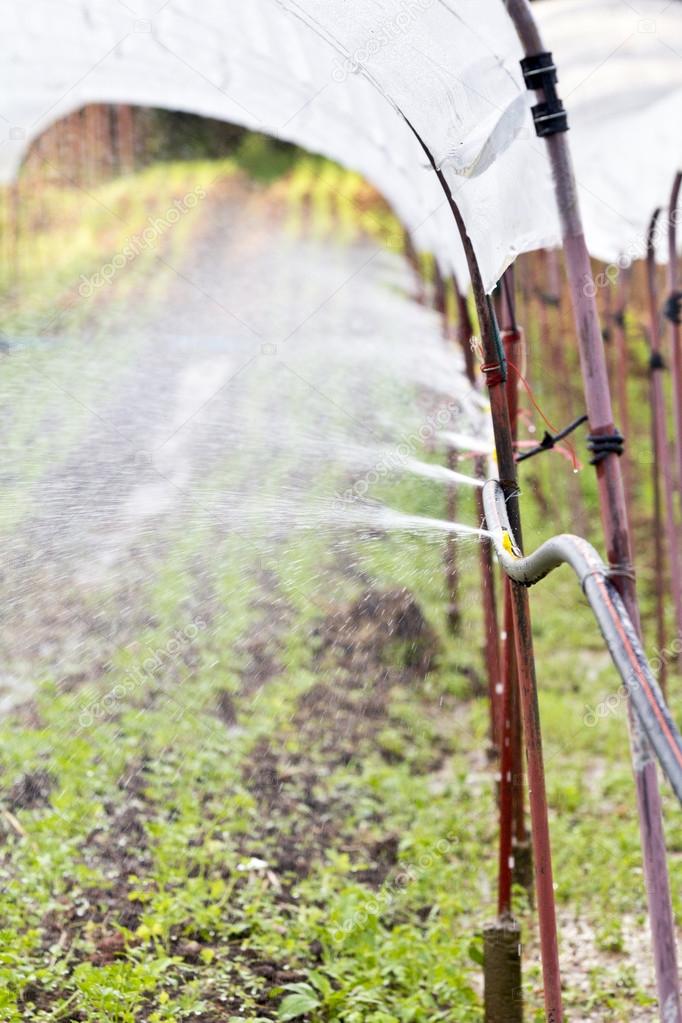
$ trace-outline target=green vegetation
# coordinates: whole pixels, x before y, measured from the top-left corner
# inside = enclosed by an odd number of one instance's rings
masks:
[[[54,677],[42,680],[34,703],[0,725],[0,770],[4,789],[0,822],[0,1018],[7,1023],[156,1023],[308,1020],[314,1023],[466,1023],[480,1020],[481,926],[495,913],[495,778],[486,758],[487,710],[483,689],[476,547],[463,542],[458,553],[465,609],[462,636],[451,637],[444,620],[443,544],[423,537],[351,535],[340,551],[324,533],[250,539],[208,528],[198,511],[169,546],[162,571],[147,595],[149,620],[133,642],[118,650],[105,674],[70,688]],[[605,701],[619,690],[595,626],[567,569],[532,592],[569,1020],[625,1021],[651,1002],[641,980],[645,901],[623,700]],[[64,296],[155,213],[197,185],[209,189],[240,170],[239,160],[163,165],[97,188],[90,205],[64,189],[46,192],[42,200],[60,215],[24,252],[20,281],[8,290],[1,328],[8,334],[25,330],[61,304],[64,324],[86,315],[101,323],[124,314],[131,297],[123,281],[70,311]],[[394,246],[399,235],[394,219],[357,178],[310,158],[272,171],[271,156],[258,141],[242,145],[243,167],[270,184],[267,198],[286,202],[292,229],[307,216],[317,230],[369,231]],[[358,598],[368,590],[376,596],[406,588],[415,597],[428,625],[398,645],[363,617]],[[404,477],[384,483],[373,495],[402,510],[443,518],[446,511],[441,487]],[[529,1019],[543,1019],[533,913],[518,892],[527,950],[525,981]],[[43,374],[75,372],[79,352],[48,347],[18,353],[7,372],[24,373],[33,359]],[[682,913],[682,837],[676,805],[666,797],[676,911]],[[57,426],[30,466],[37,478],[75,439]],[[228,451],[212,483],[237,490],[250,471],[247,459]],[[546,512],[530,492],[522,501],[531,543],[554,531]],[[201,207],[172,238],[171,262],[200,233],[206,212]],[[169,282],[150,251],[140,269],[155,284],[145,301],[162,302]],[[27,392],[25,408],[7,434],[14,451],[25,445],[32,404]],[[258,380],[257,406],[266,412],[276,395],[274,380]],[[295,460],[294,452],[266,481],[273,494]],[[344,482],[322,468],[314,486],[332,492]],[[573,486],[567,462],[553,462],[562,493]],[[1,522],[7,532],[26,514],[20,501]],[[592,522],[597,519],[591,482],[582,495]],[[547,490],[548,456],[532,469]],[[350,615],[363,625],[349,639],[343,628]],[[460,516],[473,523],[473,504],[464,496]],[[120,367],[136,355],[133,337]]]

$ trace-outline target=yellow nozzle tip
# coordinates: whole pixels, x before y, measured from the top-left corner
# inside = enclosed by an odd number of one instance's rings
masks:
[[[516,559],[523,557],[521,553],[514,543],[510,533],[505,529],[502,530],[502,544],[506,552]]]

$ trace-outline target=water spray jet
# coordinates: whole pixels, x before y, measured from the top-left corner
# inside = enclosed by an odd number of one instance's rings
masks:
[[[438,464],[425,462],[411,458],[406,458],[401,467],[405,470],[426,478],[452,485],[457,485],[461,484],[476,488],[481,488],[484,481],[467,475]]]

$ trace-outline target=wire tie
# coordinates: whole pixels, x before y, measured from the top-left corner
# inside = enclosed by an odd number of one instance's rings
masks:
[[[599,464],[610,455],[614,454],[621,457],[624,452],[625,439],[620,432],[613,428],[613,432],[600,434],[589,434],[587,440],[587,446],[593,456],[589,463],[594,466]]]
[[[669,296],[664,305],[663,310],[664,316],[671,322],[676,325],[682,324],[682,291],[675,291]]]

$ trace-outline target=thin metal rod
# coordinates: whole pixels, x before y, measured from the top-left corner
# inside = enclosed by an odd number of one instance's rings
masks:
[[[499,802],[499,851],[498,874],[498,914],[501,918],[512,911],[513,852],[514,782],[514,755],[513,702],[518,680],[516,669],[516,652],[513,634],[513,611],[510,581],[505,579],[504,586],[505,625],[507,629],[505,647],[501,724]]]
[[[650,222],[647,239],[647,276],[649,307],[650,383],[652,425],[654,481],[654,535],[657,584],[657,592],[660,601],[665,590],[663,545],[662,541],[661,488],[665,512],[665,531],[670,582],[678,634],[682,635],[682,584],[678,530],[675,512],[673,467],[669,439],[663,379],[664,364],[661,351],[660,318],[658,303],[654,241],[660,210],[656,210]],[[664,630],[664,610],[659,606],[658,611],[659,650],[664,650],[664,636],[661,644],[661,634]]]
[[[452,283],[456,301],[458,317],[457,324],[457,331],[458,341],[463,353],[467,378],[472,385],[476,387],[476,369],[472,342],[474,333],[469,312],[466,296],[459,286],[457,281],[453,276]]]
[[[501,700],[502,675],[499,628],[498,620],[492,544],[486,536],[479,545],[479,559],[484,635],[483,655],[486,668],[488,688],[490,720],[490,737],[493,751],[499,750],[501,742],[502,717]],[[485,458],[477,457],[475,464],[475,477],[480,480],[486,480],[487,474]],[[477,487],[475,494],[477,520],[482,523],[484,519],[484,512],[481,488]]]
[[[630,374],[628,345],[625,318],[628,296],[628,269],[621,269],[616,286],[615,307],[613,315],[613,326],[616,354],[616,387],[621,431],[627,439],[630,435],[630,420],[628,387]],[[632,507],[632,468],[627,448],[623,456],[623,472],[625,493],[628,507]]]
[[[460,573],[457,538],[453,533],[446,538],[445,547],[445,582],[448,599],[447,618],[450,631],[453,635],[457,635],[461,632],[462,614],[460,603]],[[458,520],[459,491],[457,487],[449,487],[447,495],[447,520],[454,523]],[[455,471],[460,467],[457,453],[451,449],[446,453],[447,465],[450,470]]]
[[[563,1014],[549,826],[529,602],[526,587],[513,583],[512,599],[517,666],[526,752],[535,874],[546,1015],[553,1023],[562,1023]],[[514,532],[520,542],[520,518],[515,458],[504,377],[501,372],[487,376],[498,466]],[[471,277],[486,364],[491,365],[498,361],[497,328],[491,306],[487,298],[474,251],[463,220],[444,176],[437,166],[426,146],[424,150],[440,180],[459,230]]]
[[[515,631],[516,659],[526,755],[535,879],[543,975],[544,998],[546,1018],[553,1023],[562,1023],[563,1013],[551,850],[537,686],[527,588],[514,582],[511,587]]]
[[[499,916],[512,911],[512,888],[514,864],[513,853],[514,836],[519,841],[525,841],[524,791],[521,746],[523,739],[520,709],[519,677],[517,669],[513,597],[509,580],[504,580],[504,624],[505,630],[504,651],[503,688],[501,703],[500,728],[502,737],[500,763],[500,803],[498,904]],[[513,268],[509,268],[502,278],[499,303],[503,345],[507,364],[521,365],[522,334],[517,325],[515,311]],[[506,387],[513,444],[517,441],[518,419],[518,377],[516,373],[507,375]]]
[[[682,502],[682,333],[680,324],[671,319],[670,328],[674,406],[677,463],[677,483],[679,496]],[[678,284],[677,223],[679,194],[682,183],[682,172],[678,172],[675,176],[671,192],[668,213],[668,282],[670,297],[676,292]]]
[[[557,133],[546,138],[561,223],[566,265],[577,332],[586,403],[592,435],[611,435],[615,431],[606,363],[597,309],[592,288],[586,286],[591,280],[591,266],[583,231],[574,172],[566,133]],[[658,779],[651,749],[631,711],[629,715],[634,770],[660,1013],[665,1023],[678,1023],[682,1018],[677,963],[676,945]],[[597,464],[600,505],[609,563],[618,569],[617,586],[635,628],[640,631],[640,616],[632,570],[631,543],[620,462],[616,454],[610,454]],[[504,0],[526,55],[533,55],[546,51],[527,0]]]
[[[479,563],[484,631],[484,642],[483,651],[488,686],[490,721],[490,737],[493,750],[499,750],[501,742],[501,692],[502,676],[500,643],[492,549],[492,545],[486,537],[479,545]],[[474,331],[466,298],[453,276],[452,284],[457,306],[457,331],[458,341],[463,352],[467,379],[474,389],[477,385],[477,379],[473,347]],[[482,456],[475,459],[475,474],[478,479],[485,480],[487,476],[486,461]],[[480,488],[476,488],[475,496],[477,519],[481,524],[485,518]]]
[[[448,536],[445,541],[444,568],[445,581],[448,600],[447,619],[450,631],[454,636],[459,633],[462,619],[459,596],[460,573],[459,569],[457,537],[453,534]],[[446,282],[436,261],[434,268],[434,288],[433,299],[435,308],[440,316],[443,339],[448,343],[451,338],[451,326]],[[459,494],[457,487],[448,488],[446,516],[449,522],[456,522],[458,517]],[[456,451],[449,449],[446,455],[448,469],[455,471],[458,467],[458,456]]]
[[[661,385],[656,386],[654,378],[660,374],[661,355],[658,351],[658,323],[655,292],[655,265],[649,255],[652,245],[652,237],[660,210],[656,210],[649,225],[647,252],[647,272],[649,307],[649,401],[651,408],[651,488],[653,495],[653,583],[655,592],[656,640],[662,664],[658,670],[658,681],[666,698],[668,694],[668,665],[663,653],[666,648],[666,557],[664,550],[664,530],[661,471],[662,453],[657,431],[655,409]]]

